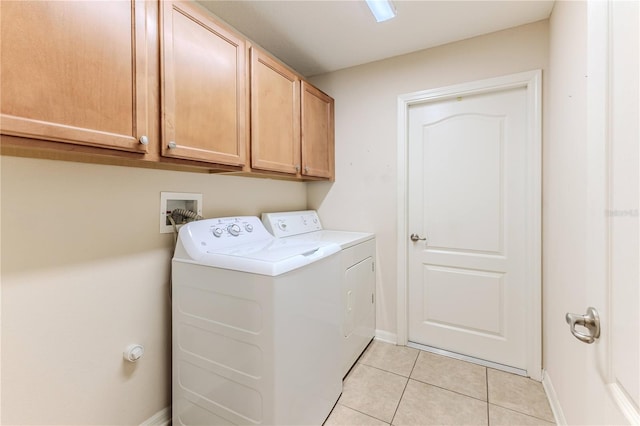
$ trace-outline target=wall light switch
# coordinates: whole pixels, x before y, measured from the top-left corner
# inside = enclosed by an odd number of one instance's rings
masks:
[[[171,222],[168,217],[174,210],[181,209],[190,211],[202,217],[202,209],[203,199],[202,194],[190,193],[161,192],[160,211],[160,233],[169,233],[173,232],[173,227]],[[178,229],[191,219],[186,219],[176,225]]]

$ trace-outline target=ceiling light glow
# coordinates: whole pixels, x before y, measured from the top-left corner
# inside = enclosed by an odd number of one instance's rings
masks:
[[[396,10],[393,4],[390,0],[366,0],[366,2],[377,22],[381,22],[386,21],[395,17],[396,15]]]

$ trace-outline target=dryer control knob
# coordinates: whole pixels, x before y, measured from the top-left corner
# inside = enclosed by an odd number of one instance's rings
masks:
[[[218,238],[222,236],[223,232],[223,229],[221,228],[215,228],[213,231],[213,235]]]
[[[241,228],[236,224],[232,224],[227,227],[227,231],[233,236],[237,236],[240,234]]]
[[[246,224],[245,226],[245,230],[248,232],[252,232],[253,230],[253,226],[250,224]]]
[[[279,228],[284,231],[286,230],[287,226],[286,222],[285,222],[282,220],[280,220],[277,225],[278,227]]]

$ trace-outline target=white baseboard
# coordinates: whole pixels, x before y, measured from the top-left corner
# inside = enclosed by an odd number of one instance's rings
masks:
[[[397,335],[393,333],[381,330],[376,330],[375,333],[375,339],[381,341],[388,343],[397,344]]]
[[[168,406],[159,411],[152,416],[141,423],[140,426],[169,426],[171,423],[171,406]]]
[[[559,426],[566,426],[567,422],[562,409],[558,398],[550,378],[546,370],[543,370],[542,384],[545,391],[550,404],[550,406],[554,416],[556,424]]]

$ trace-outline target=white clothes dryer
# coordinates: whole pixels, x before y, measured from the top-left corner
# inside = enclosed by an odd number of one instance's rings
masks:
[[[181,228],[172,265],[173,290],[172,307],[173,425],[269,424],[282,425],[323,424],[342,392],[342,366],[340,357],[335,350],[342,340],[339,317],[341,309],[339,245],[318,241],[277,239],[268,233],[257,217],[229,217],[191,222]]]
[[[327,230],[323,229],[319,216],[315,210],[263,213],[261,217],[266,229],[278,238],[289,239],[313,240],[322,243],[337,243],[342,249],[340,253],[342,302],[341,329],[342,334],[341,353],[343,376],[346,375],[375,335],[375,252],[376,248],[375,235],[371,233]]]

